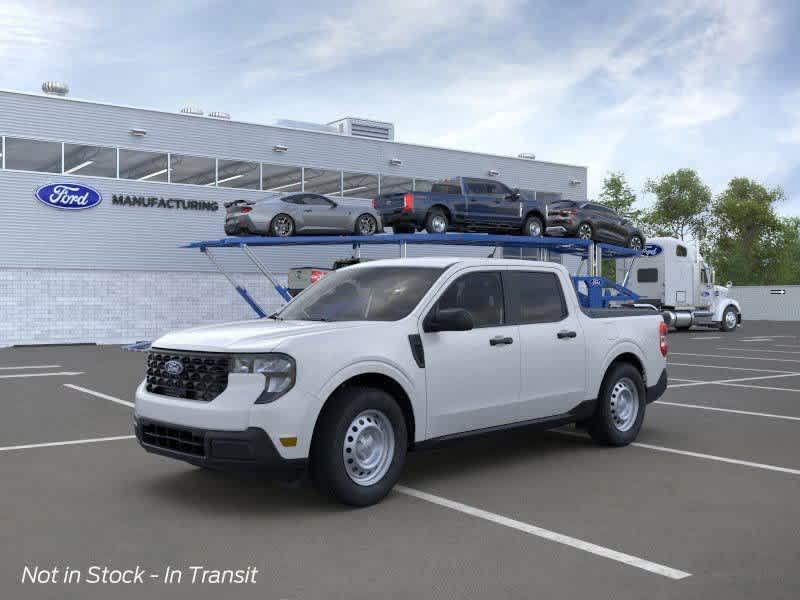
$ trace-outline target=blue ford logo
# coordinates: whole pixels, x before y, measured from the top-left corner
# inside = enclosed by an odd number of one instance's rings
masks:
[[[92,188],[80,184],[66,183],[59,183],[45,185],[38,188],[35,193],[36,198],[42,203],[55,208],[70,210],[77,210],[91,208],[98,205],[102,202],[102,197],[100,193]]]
[[[661,253],[663,249],[660,245],[654,244],[646,244],[642,252],[643,256],[655,256]]]
[[[183,372],[184,368],[183,364],[178,360],[172,360],[166,361],[165,365],[165,369],[168,374],[175,376],[179,375]]]

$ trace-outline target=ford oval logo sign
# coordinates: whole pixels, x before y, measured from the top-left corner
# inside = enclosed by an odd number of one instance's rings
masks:
[[[654,244],[646,244],[644,249],[642,252],[642,256],[656,256],[662,253],[663,249],[660,245]]]
[[[36,198],[42,203],[55,208],[70,210],[78,210],[90,208],[96,206],[102,202],[102,197],[99,192],[85,185],[69,183],[58,183],[45,185],[38,188],[35,193]]]
[[[173,359],[166,362],[165,367],[166,372],[170,375],[176,376],[181,374],[183,372],[184,368],[183,364],[178,360]]]

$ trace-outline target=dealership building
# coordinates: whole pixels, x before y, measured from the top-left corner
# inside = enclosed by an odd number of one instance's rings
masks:
[[[349,117],[325,125],[283,120],[268,125],[238,121],[225,114],[188,107],[173,113],[69,98],[62,84],[44,84],[44,95],[0,90],[0,133],[1,139],[0,204],[4,217],[0,223],[0,345],[91,342],[118,343],[152,339],[169,329],[254,316],[249,307],[199,251],[178,248],[191,241],[224,237],[225,201],[262,198],[266,192],[313,192],[342,197],[344,202],[367,203],[379,193],[430,189],[432,181],[457,175],[495,178],[510,186],[536,192],[547,198],[586,199],[587,168],[536,160],[533,156],[507,157],[395,142],[393,124]],[[350,255],[350,246],[259,248],[259,258],[281,277],[294,266],[330,266],[335,259]],[[267,281],[236,251],[220,251],[217,258],[243,282],[263,306],[277,309],[282,302]],[[98,195],[80,209],[62,210],[42,200],[37,191],[69,188],[91,189]],[[409,254],[486,254],[486,248],[410,247]],[[397,256],[396,247],[364,247],[362,255],[369,257]]]

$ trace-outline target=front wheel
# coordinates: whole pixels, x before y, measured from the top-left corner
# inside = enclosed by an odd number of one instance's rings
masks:
[[[591,224],[584,222],[579,225],[576,232],[576,237],[580,239],[589,240],[593,239],[593,229]]]
[[[589,422],[588,431],[591,437],[597,442],[605,445],[616,446],[628,445],[636,439],[644,418],[646,402],[646,394],[642,377],[638,369],[629,363],[619,363],[605,376],[595,413]]]
[[[356,234],[368,236],[376,233],[378,228],[377,221],[373,215],[366,213],[359,216],[356,222],[355,230]]]
[[[539,237],[543,235],[544,229],[542,220],[538,217],[534,216],[529,216],[526,221],[523,228],[523,235],[534,237]]]
[[[738,314],[736,310],[733,306],[728,306],[723,313],[722,320],[720,325],[720,329],[724,332],[730,332],[736,329],[738,325]]]
[[[407,449],[407,427],[401,410],[391,395],[380,389],[363,387],[350,387],[340,392],[321,416],[312,444],[311,473],[315,484],[320,491],[345,504],[356,506],[367,506],[377,503],[385,497],[399,479],[405,460]]]

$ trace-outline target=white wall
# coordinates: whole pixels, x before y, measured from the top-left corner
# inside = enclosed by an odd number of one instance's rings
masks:
[[[730,296],[738,300],[741,305],[743,321],[752,320],[800,321],[800,285],[776,285],[774,286],[734,286],[730,291]],[[771,293],[779,290],[785,290],[785,294]]]

